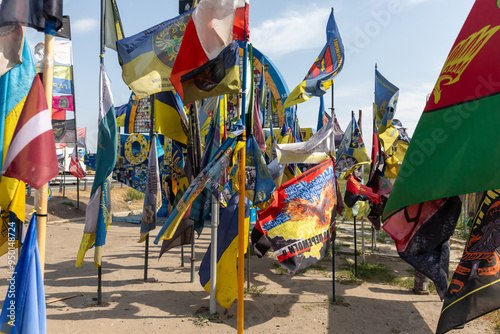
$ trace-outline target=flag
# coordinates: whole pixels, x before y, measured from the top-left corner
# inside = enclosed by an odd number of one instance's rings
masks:
[[[155,124],[155,130],[167,137],[184,144],[187,144],[188,121],[183,104],[178,95],[175,91],[169,91],[165,92],[157,93],[154,100]]]
[[[0,27],[0,76],[3,75],[13,67],[18,64],[21,64],[22,60],[22,56],[24,44],[24,36],[25,28],[20,26],[8,26]]]
[[[276,187],[263,155],[254,136],[250,135],[247,139],[246,144],[246,153],[245,178],[246,182],[245,189],[246,197],[250,199],[254,205],[268,201],[274,192]]]
[[[219,149],[214,158],[199,174],[189,186],[185,192],[182,198],[177,204],[155,239],[154,243],[158,244],[159,240],[165,240],[172,239],[173,236],[182,219],[196,198],[203,190],[206,186],[212,193],[218,191],[219,183],[219,175],[221,171],[229,166],[234,149],[236,136],[242,133],[243,129],[241,127],[232,132],[230,136]]]
[[[182,101],[187,104],[200,99],[227,94],[235,94],[239,92],[241,87],[240,77],[239,56],[239,47],[237,41],[233,41],[216,57],[208,62],[188,73],[184,74],[181,78],[182,91],[184,95]]]
[[[344,197],[344,202],[347,207],[352,208],[356,202],[369,200],[376,204],[380,203],[381,201],[380,195],[373,192],[372,189],[360,183],[356,180],[351,173],[348,177],[346,185],[346,189]]]
[[[75,119],[63,120],[52,119],[51,124],[52,122],[52,128],[54,136],[55,143],[75,143],[76,137],[77,137],[75,125]]]
[[[78,178],[83,178],[87,175],[86,174],[81,165],[78,158],[77,146],[75,146],[71,155],[71,158],[69,166],[69,170],[72,175]]]
[[[441,334],[485,314],[500,308],[498,297],[500,290],[499,280],[500,262],[500,240],[498,236],[498,231],[500,219],[500,190],[493,190],[485,192],[473,220],[471,232],[462,257],[456,269],[444,298],[444,302],[437,328],[436,333]]]
[[[385,131],[391,124],[397,104],[399,92],[399,88],[394,85],[390,82],[375,68],[375,100],[374,104],[375,116],[375,130],[379,135]]]
[[[104,36],[104,40],[105,46],[112,49],[116,51],[116,41],[124,38],[123,28],[122,25],[117,5],[115,0],[106,0],[105,5],[105,19]]]
[[[359,163],[370,161],[360,130],[354,116],[353,116],[351,121],[347,128],[340,144],[337,150],[336,155],[335,169],[339,173],[345,172],[352,166]]]
[[[257,224],[269,241],[282,267],[293,273],[305,268],[317,262],[324,256],[328,249],[332,233],[335,227],[335,217],[334,210],[336,202],[335,177],[333,159],[329,159],[317,165],[279,187],[274,194],[274,198],[269,207],[264,210],[258,211],[258,220]],[[259,239],[256,235],[255,239]]]
[[[335,144],[335,148],[337,149],[341,142],[344,135],[344,133],[341,128],[335,115],[333,115],[332,118],[334,118],[334,132]]]
[[[381,144],[384,149],[384,177],[391,178],[396,178],[398,174],[405,156],[411,140],[406,132],[406,129],[401,127],[397,128],[393,125],[390,125],[386,130],[386,131],[379,136]]]
[[[127,111],[128,104],[124,104],[115,108],[115,114],[117,125],[117,127],[124,127],[125,125],[125,118]]]
[[[53,101],[52,108],[56,110],[65,110],[74,111],[73,96],[71,95],[61,95],[59,96],[53,96]]]
[[[72,82],[72,74],[70,66],[56,65],[54,66],[53,89],[53,94],[69,95],[73,95]]]
[[[475,1],[445,63],[416,128],[384,212],[384,219],[405,207],[417,203],[467,193],[500,188],[500,161],[497,157],[500,150],[500,133],[495,126],[500,123],[500,115],[496,111],[500,105],[500,87],[491,80],[500,77],[500,67],[495,56],[500,50],[500,9],[496,0]]]
[[[335,151],[334,144],[334,119],[330,119],[328,123],[318,131],[305,142],[286,144],[277,144],[275,147],[276,152],[279,162],[284,164],[297,163],[320,163],[330,158]]]
[[[192,15],[187,24],[182,42],[170,76],[170,81],[184,102],[186,102],[181,82],[184,75],[190,72],[216,58],[234,39],[243,40],[248,40],[247,36],[248,32],[248,0],[205,0],[200,2],[194,10]]]
[[[54,50],[53,55],[55,63],[59,63],[59,65],[71,66],[73,64],[72,51],[72,42],[69,40],[54,40]],[[44,42],[40,42],[35,46],[34,51],[34,57],[38,60],[37,67],[40,67],[42,61],[43,61],[45,49],[45,45]]]
[[[326,114],[323,95],[321,95],[320,98],[320,104],[318,116],[318,121],[316,130],[319,131],[328,121]]]
[[[163,240],[159,256],[159,258],[167,251],[174,247],[193,243],[192,242],[193,236],[193,223],[190,219],[184,218],[181,221],[172,238],[167,240]]]
[[[22,57],[22,63],[15,66],[9,71],[0,77],[0,91],[4,93],[0,95],[0,165],[3,163],[15,129],[27,96],[30,90],[35,74],[35,70],[28,43],[24,38],[24,43]],[[3,176],[0,180],[0,206],[3,210],[2,215],[9,215],[9,211],[15,214],[19,220],[25,221],[25,183],[9,177]]]
[[[36,75],[15,129],[13,136],[2,167],[2,175],[14,178],[21,180],[35,188],[39,189],[50,180],[58,175],[58,169],[57,156],[55,150],[55,141],[51,130],[52,128],[50,110],[48,109],[44,89],[39,75]]]
[[[169,20],[163,22],[135,35],[121,39],[116,42],[117,51],[122,69],[122,77],[125,83],[132,89],[139,99],[146,97],[149,95],[163,91],[174,90],[169,79],[187,24],[191,16],[192,11],[188,11],[183,14]]]
[[[0,27],[8,25],[20,25],[32,27],[39,31],[44,32],[45,28],[46,20],[55,21],[55,31],[59,30],[63,24],[62,12],[63,0],[3,0],[0,4]]]
[[[221,215],[220,222],[217,232],[217,259],[216,298],[220,305],[227,309],[229,309],[234,301],[237,297],[238,286],[237,271],[238,243],[238,227],[239,197],[237,192],[231,199]],[[201,263],[199,271],[200,283],[205,290],[210,294],[210,261],[211,253],[213,248],[211,243]],[[247,249],[250,212],[250,205],[249,200],[245,197],[245,226],[244,228],[245,234],[244,238],[245,242],[243,249]]]
[[[83,264],[83,259],[88,249],[95,245],[94,260],[96,268],[100,267],[102,255],[102,247],[105,243],[106,233],[108,227],[111,222],[111,208],[110,191],[111,175],[115,166],[117,153],[117,130],[113,99],[111,92],[109,79],[104,69],[104,65],[101,63],[99,85],[100,95],[99,108],[98,143],[97,147],[95,175],[90,197],[86,212],[84,232],[79,250],[77,256],[76,266],[79,267]]]
[[[162,197],[161,192],[161,183],[159,171],[159,167],[156,140],[156,135],[150,141],[150,149],[148,159],[148,171],[145,195],[141,222],[140,237],[139,242],[143,242],[149,235],[150,231],[156,228],[157,212],[161,205],[161,201]]]
[[[87,128],[85,127],[77,127],[77,146],[85,148],[86,146],[86,132]]]
[[[26,333],[34,334],[41,333],[46,333],[46,307],[42,268],[40,260],[37,242],[36,223],[36,215],[33,214],[25,237],[25,241],[18,259],[16,265],[9,265],[7,274],[12,276],[7,280],[8,286],[0,317],[0,332],[5,334]]]
[[[409,206],[393,215],[382,227],[395,242],[399,256],[434,282],[438,295],[443,298],[447,288],[450,250],[449,239],[453,233],[461,210],[461,199],[457,196],[435,200]],[[393,192],[389,198],[394,197]]]
[[[284,104],[284,108],[288,108],[299,103],[305,102],[313,96],[321,96],[325,94],[327,89],[333,84],[333,79],[342,69],[344,62],[344,48],[340,34],[334,18],[334,12],[333,7],[326,28],[326,44],[316,60],[311,67],[304,79],[288,96]]]

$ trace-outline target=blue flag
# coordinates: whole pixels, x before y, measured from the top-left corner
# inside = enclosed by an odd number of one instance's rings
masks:
[[[18,333],[28,333],[33,334],[46,333],[46,311],[44,287],[42,272],[37,242],[36,225],[36,216],[33,215],[25,238],[25,242],[15,268],[11,265],[9,270],[12,275],[8,283],[8,289],[0,317],[0,332],[5,334]]]

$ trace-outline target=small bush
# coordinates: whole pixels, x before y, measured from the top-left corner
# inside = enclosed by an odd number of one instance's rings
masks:
[[[135,200],[143,200],[145,196],[144,193],[142,193],[132,188],[130,188],[129,190],[128,188],[126,195],[124,196],[124,200],[127,202]]]

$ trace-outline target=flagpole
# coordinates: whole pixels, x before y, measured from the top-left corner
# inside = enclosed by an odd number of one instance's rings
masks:
[[[155,95],[154,94],[150,95],[150,135],[150,151],[153,144],[152,140],[156,140],[156,137],[154,137],[154,120],[155,122],[154,113],[154,107]],[[148,234],[145,238],[145,247],[144,268],[144,282],[146,282],[148,278],[148,266],[149,244],[149,240],[150,234],[148,230]],[[148,174],[148,178],[150,176],[149,172]],[[156,209],[154,214],[156,215]]]
[[[101,20],[100,43],[100,64],[104,66],[105,43],[105,27],[104,29],[105,21],[105,0],[101,0]],[[101,264],[98,268],[98,280],[97,299],[97,303],[98,305],[102,305],[102,266],[103,262],[101,259]],[[98,93],[101,94],[101,92]]]
[[[217,249],[217,235],[219,220],[219,207],[218,198],[214,195],[212,195],[212,210],[211,233],[211,242],[210,265],[210,314],[216,314],[216,292],[217,270],[217,256],[218,258]]]
[[[375,112],[376,112],[375,108],[376,94],[375,89],[375,85],[374,88],[374,98],[372,120],[372,131],[374,135],[376,132],[376,119]],[[376,233],[372,223],[372,255],[374,252],[374,250],[376,246]],[[372,151],[375,144],[376,146],[377,144],[377,148],[380,149],[378,142],[378,138],[376,143],[372,143]],[[370,178],[374,172],[374,171],[370,170]],[[375,70],[377,70],[377,63],[375,63]],[[372,168],[374,167],[374,163],[372,160]],[[372,142],[374,137],[377,137],[372,135]],[[381,152],[378,153],[381,154]]]
[[[242,334],[244,331],[244,255],[245,249],[244,245],[245,239],[245,190],[246,138],[246,127],[245,127],[241,136],[241,140],[244,144],[240,151],[239,162],[239,208],[238,215],[239,219],[238,230],[238,272],[237,315],[237,333]],[[243,65],[243,75],[241,107],[241,120],[245,126],[246,89],[248,48],[248,43],[245,38],[244,46]]]
[[[55,39],[56,21],[49,20],[47,19],[45,23],[44,57],[43,70],[43,84],[50,113],[52,113],[53,79],[54,61],[54,49]],[[42,277],[44,277],[45,260],[46,238],[47,209],[48,193],[48,184],[45,184],[35,192],[35,205],[37,220],[37,237],[40,259],[42,273]]]
[[[332,245],[332,286],[333,302],[337,301],[336,300],[336,296],[335,275],[335,240],[333,240]],[[332,79],[331,100],[331,116],[334,120],[335,121],[336,120],[336,116],[334,106],[334,80]],[[332,136],[331,140],[332,140],[333,149],[335,149],[335,138],[333,130],[332,132]],[[335,209],[334,211],[332,215],[334,218],[336,214]]]

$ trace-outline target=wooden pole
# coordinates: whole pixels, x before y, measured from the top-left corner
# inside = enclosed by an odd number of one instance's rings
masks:
[[[242,334],[244,331],[244,255],[245,249],[244,245],[245,239],[245,186],[246,150],[246,129],[244,129],[241,138],[241,140],[244,144],[240,151],[239,160],[239,187],[238,238],[238,262],[237,271],[238,279],[237,302],[237,333]],[[242,89],[241,108],[241,118],[244,125],[245,123],[246,90],[248,48],[246,41],[244,45],[243,68],[243,78]]]
[[[43,84],[46,96],[47,104],[51,111],[53,92],[53,81],[54,59],[55,30],[56,26],[56,21],[46,20],[45,27],[44,53],[43,74]],[[48,194],[48,184],[45,184],[35,192],[35,207],[37,219],[37,236],[39,251],[42,274],[44,278],[45,259],[46,239],[47,208]]]
[[[244,332],[244,259],[244,253],[245,249],[244,245],[245,241],[245,188],[246,146],[245,144],[240,151],[239,162],[239,208],[238,243],[238,290],[237,299],[238,299],[237,306],[237,331],[239,334]],[[243,130],[242,141],[246,144],[246,130]]]

